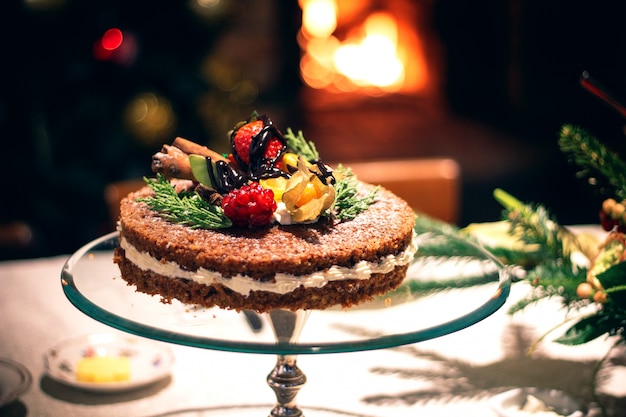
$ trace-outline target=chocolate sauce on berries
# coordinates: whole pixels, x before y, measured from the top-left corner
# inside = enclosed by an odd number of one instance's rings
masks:
[[[245,173],[229,164],[224,161],[219,160],[215,162],[215,170],[217,174],[217,179],[212,169],[209,169],[209,174],[214,184],[218,184],[221,189],[217,190],[222,193],[226,193],[234,189],[239,188],[247,183],[247,176]]]
[[[318,159],[318,160],[311,162],[317,166],[319,172],[314,172],[317,176],[324,185],[328,185],[329,178],[331,184],[335,184],[336,180],[332,173],[333,171],[326,165],[322,161]]]
[[[276,166],[277,162],[287,148],[287,141],[269,117],[266,115],[248,118],[241,126],[259,119],[263,122],[263,127],[251,140],[249,150],[249,164],[246,164],[238,154],[234,142],[237,132],[236,128],[231,135],[231,146],[232,154],[236,162],[246,171],[248,178],[254,181],[258,181],[262,179],[281,177],[289,178],[294,171],[287,167],[291,172],[288,172]],[[324,185],[334,184],[335,180],[331,169],[320,160],[309,161],[317,166],[315,173]],[[281,147],[274,156],[268,158],[266,155],[268,146],[273,139],[280,141]]]
[[[286,141],[281,133],[273,124],[272,120],[268,117],[264,115],[256,118],[256,120],[262,120],[264,125],[260,132],[251,138],[249,153],[249,157],[250,165],[246,164],[237,153],[235,148],[232,144],[232,141],[236,134],[236,130],[231,134],[231,147],[234,158],[241,167],[247,168],[247,172],[250,179],[257,181],[260,179],[273,178],[281,176],[289,177],[289,175],[275,165],[287,147]],[[278,139],[282,146],[275,156],[269,158],[265,156],[267,147],[272,139]],[[253,118],[246,120],[246,123],[250,123]]]

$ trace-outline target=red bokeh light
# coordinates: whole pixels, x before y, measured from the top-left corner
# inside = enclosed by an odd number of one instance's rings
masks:
[[[111,28],[105,32],[100,41],[103,49],[110,51],[112,51],[118,48],[122,45],[124,38],[123,34],[121,30],[117,28]]]
[[[118,28],[110,28],[99,38],[94,42],[93,55],[96,59],[103,61],[113,61],[119,64],[130,65],[134,61],[137,51],[137,44],[135,38],[132,33],[124,32]]]

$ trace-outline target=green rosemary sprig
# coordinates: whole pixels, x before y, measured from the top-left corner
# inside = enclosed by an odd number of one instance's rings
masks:
[[[585,177],[590,178],[598,175],[611,186],[616,196],[622,199],[626,199],[626,163],[614,152],[610,150],[595,137],[583,128],[571,125],[564,125],[560,132],[558,143],[562,152],[570,156],[573,162],[582,169],[578,174],[581,177]]]
[[[378,192],[379,187],[375,188],[365,196],[359,197],[358,191],[356,186],[358,182],[351,170],[339,166],[336,170],[341,173],[341,178],[334,184],[335,192],[335,199],[332,208],[335,212],[336,217],[342,220],[349,220],[354,218],[360,213],[366,210],[373,202]]]
[[[287,133],[283,135],[287,143],[287,146],[292,149],[295,153],[303,156],[308,162],[314,161],[319,159],[319,155],[314,143],[305,139],[301,130],[298,131],[297,136],[291,128],[287,128],[286,132]]]
[[[159,213],[160,216],[174,223],[182,224],[191,228],[214,229],[231,227],[232,223],[223,213],[221,207],[210,204],[204,200],[195,192],[184,193],[178,194],[175,189],[165,177],[161,174],[157,174],[157,179],[151,179],[145,178],[146,183],[151,187],[155,194],[155,197],[140,198],[138,201],[144,202],[153,210]]]

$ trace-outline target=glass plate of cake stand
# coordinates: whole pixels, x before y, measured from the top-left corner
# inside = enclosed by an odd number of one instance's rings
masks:
[[[61,273],[62,288],[69,301],[79,310],[98,321],[128,333],[164,342],[206,349],[234,352],[277,355],[276,365],[265,379],[277,398],[273,406],[271,398],[266,408],[251,406],[208,408],[201,414],[194,410],[194,416],[223,416],[227,415],[250,416],[351,416],[349,412],[317,407],[298,407],[296,395],[307,379],[296,363],[297,355],[352,352],[391,348],[428,340],[461,330],[482,320],[499,309],[510,295],[510,272],[493,256],[479,246],[454,234],[431,232],[417,235],[419,248],[405,280],[396,290],[355,307],[295,312],[278,310],[262,314],[221,309],[201,309],[196,307],[162,303],[159,297],[138,293],[121,278],[118,266],[112,262],[113,250],[118,244],[118,233],[107,234],[82,247],[68,259]],[[251,331],[251,324],[262,325],[262,331]],[[162,415],[187,415],[182,411]],[[268,397],[274,397],[268,388]]]

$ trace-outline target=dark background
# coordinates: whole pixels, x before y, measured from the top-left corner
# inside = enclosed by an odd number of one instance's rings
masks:
[[[0,70],[0,125],[3,183],[0,205],[0,224],[22,221],[33,230],[33,238],[27,247],[0,247],[0,259],[67,254],[94,238],[113,229],[103,196],[107,183],[149,174],[150,156],[166,142],[141,138],[123,121],[129,100],[148,90],[167,98],[176,117],[173,136],[183,136],[210,145],[220,142],[231,122],[245,118],[253,108],[271,114],[283,126],[297,126],[300,116],[297,33],[300,16],[297,1],[248,1],[221,0],[219,8],[201,15],[188,1],[134,1],[10,0],[0,6],[3,63]],[[557,133],[564,122],[584,126],[619,153],[624,149],[624,119],[578,85],[582,70],[587,70],[619,99],[626,97],[626,4],[607,0],[598,2],[545,0],[474,1],[430,0],[434,12],[433,23],[446,60],[444,94],[452,113],[502,132],[537,152],[536,162],[506,175],[489,178],[467,178],[463,185],[463,206],[458,224],[499,219],[500,207],[490,198],[494,187],[503,187],[523,200],[544,203],[561,223],[597,223],[598,207],[604,196],[576,176],[576,170],[557,149]],[[226,69],[236,76],[253,80],[259,91],[252,102],[236,101],[200,69],[208,60],[233,63]],[[131,61],[99,60],[94,55],[94,43],[112,26],[133,33],[137,48]]]

